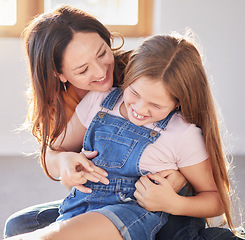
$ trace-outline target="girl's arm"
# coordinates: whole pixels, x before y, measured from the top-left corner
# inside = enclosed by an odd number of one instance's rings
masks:
[[[196,196],[186,197],[181,196],[176,193],[166,179],[161,177],[160,174],[150,174],[147,176],[141,177],[139,182],[136,183],[136,187],[135,196],[139,204],[140,205],[150,211],[164,211],[174,215],[181,215],[197,217],[203,218],[212,217],[220,215],[224,213],[223,205],[221,200],[213,177],[211,165],[209,159],[208,159],[200,163],[192,166],[181,168],[180,170],[196,191]],[[149,180],[151,179],[157,182],[156,184]]]
[[[224,207],[214,180],[213,173],[210,160],[208,159],[200,163],[192,166],[181,168],[180,170],[193,187],[196,193],[196,196],[188,197],[181,197],[179,204],[175,210],[178,215],[186,215],[196,217],[213,217],[218,216],[224,213]]]
[[[76,186],[80,191],[86,192],[90,192],[90,189],[86,188],[82,185],[88,181],[86,180],[97,182],[99,181],[106,184],[108,183],[107,174],[104,170],[96,166],[90,161],[86,158],[94,158],[97,154],[97,152],[80,152],[82,148],[84,135],[85,135],[86,129],[78,118],[76,113],[74,113],[67,126],[67,130],[60,135],[52,147],[57,150],[52,150],[49,148],[46,154],[46,163],[49,174],[55,178],[60,178],[62,183],[63,184],[70,187]]]

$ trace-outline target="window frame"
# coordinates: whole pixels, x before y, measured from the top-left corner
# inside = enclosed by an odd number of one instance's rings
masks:
[[[120,33],[124,37],[143,37],[151,35],[153,31],[153,8],[154,0],[139,0],[139,7],[138,16],[139,20],[137,25],[105,25],[111,32],[116,32]],[[12,26],[0,26],[0,37],[21,37],[21,34],[33,17],[44,12],[44,0],[35,0],[37,1],[29,0],[17,0],[17,23]]]

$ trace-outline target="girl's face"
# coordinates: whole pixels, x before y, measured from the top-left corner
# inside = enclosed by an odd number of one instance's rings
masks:
[[[163,119],[173,110],[178,106],[174,100],[164,86],[162,80],[157,80],[146,76],[142,76],[135,81],[124,90],[124,103],[121,108],[121,112],[124,117],[126,116],[130,121],[136,125],[140,126],[145,124],[150,123],[156,122]]]
[[[96,33],[83,32],[79,32],[74,34],[73,38],[65,50],[63,55],[62,68],[62,72],[59,76],[61,81],[64,82],[68,81],[78,89],[84,90],[107,91],[112,87],[113,83],[114,57],[110,48],[102,38]]]

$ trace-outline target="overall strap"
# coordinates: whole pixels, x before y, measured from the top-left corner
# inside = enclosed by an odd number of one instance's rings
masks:
[[[108,94],[106,98],[105,98],[100,106],[107,109],[112,110],[113,110],[114,107],[117,102],[121,96],[123,92],[124,91],[120,88],[115,88],[113,91]]]
[[[123,94],[123,90],[120,88],[115,88],[114,90],[109,93],[103,101],[101,105],[100,106],[107,109],[112,110],[119,99],[122,95]],[[173,111],[169,113],[167,117],[157,122],[156,127],[158,127],[164,130],[174,114],[179,111],[177,110],[173,110]]]
[[[157,122],[156,127],[158,127],[162,129],[163,130],[165,130],[166,127],[169,122],[174,114],[179,110],[173,110],[173,111],[169,113],[167,117]]]

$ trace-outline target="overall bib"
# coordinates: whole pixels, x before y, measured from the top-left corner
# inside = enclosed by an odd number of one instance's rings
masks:
[[[95,165],[106,170],[108,174],[109,184],[96,183],[88,181],[84,186],[88,187],[92,189],[92,193],[85,193],[81,192],[75,188],[72,189],[70,194],[63,202],[60,207],[60,215],[57,221],[68,219],[80,214],[90,211],[98,212],[109,218],[119,230],[124,239],[130,240],[155,239],[156,234],[167,221],[167,214],[163,212],[150,212],[139,206],[136,201],[133,195],[135,188],[135,183],[142,175],[146,175],[148,171],[142,171],[139,167],[139,163],[142,153],[149,144],[153,144],[159,137],[160,133],[152,129],[147,128],[143,126],[136,126],[128,120],[121,117],[112,115],[108,113],[115,105],[122,95],[122,89],[116,88],[105,98],[101,105],[108,112],[102,111],[98,112],[92,121],[88,129],[84,138],[83,148],[89,151],[98,150],[98,155],[92,160]],[[175,112],[174,110],[163,120],[157,122],[156,127],[164,130]]]

